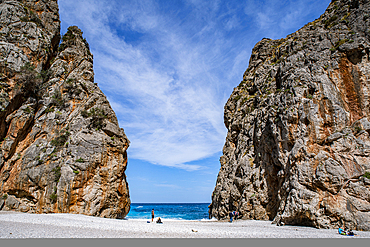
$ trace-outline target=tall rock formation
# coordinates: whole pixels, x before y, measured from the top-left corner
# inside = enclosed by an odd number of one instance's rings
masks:
[[[57,0],[30,0],[6,1],[0,0],[0,7],[0,172],[0,210],[14,210],[23,212],[42,213],[58,212],[67,213],[74,213],[113,218],[122,218],[126,216],[130,208],[129,192],[125,174],[129,142],[123,130],[119,126],[116,116],[105,96],[94,82],[93,57],[80,29],[74,26],[70,27],[60,42],[60,25]]]
[[[271,220],[277,224],[305,225],[320,228],[331,228],[343,226],[359,230],[370,230],[370,41],[370,2],[366,0],[333,0],[323,15],[294,33],[280,40],[264,39],[254,46],[248,67],[239,86],[235,88],[224,109],[224,120],[228,132],[220,161],[221,165],[209,211],[210,215],[219,219],[226,218],[229,211],[238,210],[244,219]]]

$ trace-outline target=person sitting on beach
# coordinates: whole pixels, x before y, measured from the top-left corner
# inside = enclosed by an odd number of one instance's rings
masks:
[[[350,236],[354,236],[355,235],[352,230],[348,229],[346,232],[346,235]]]
[[[344,231],[341,227],[340,229],[339,227],[338,232],[340,235],[346,235],[345,229]]]
[[[156,222],[157,223],[163,223],[161,220],[160,216]]]

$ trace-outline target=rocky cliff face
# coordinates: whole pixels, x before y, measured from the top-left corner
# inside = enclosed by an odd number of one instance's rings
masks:
[[[271,220],[278,225],[282,224],[305,225],[320,228],[331,228],[343,226],[359,230],[370,230],[370,67],[370,2],[363,0],[339,0],[332,1],[325,13],[318,19],[308,24],[296,32],[280,40],[263,39],[253,49],[249,65],[239,86],[235,89],[225,106],[224,119],[228,132],[220,161],[221,165],[209,211],[210,215],[220,219],[226,218],[230,210],[238,210],[244,219]]]
[[[130,208],[129,194],[125,174],[129,142],[105,96],[94,82],[93,57],[80,29],[71,26],[60,42],[60,25],[57,0],[19,0],[17,1],[0,1],[0,141],[0,209],[39,213],[60,212],[84,214],[104,217],[119,218],[126,216]]]

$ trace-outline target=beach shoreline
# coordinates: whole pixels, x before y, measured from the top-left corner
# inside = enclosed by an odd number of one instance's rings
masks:
[[[148,219],[113,219],[96,217],[77,214],[69,214],[65,213],[57,214],[34,214],[14,212],[0,212],[0,238],[4,239],[23,238],[348,238],[370,238],[370,232],[360,231],[354,231],[357,235],[352,237],[348,236],[339,235],[337,229],[318,229],[310,227],[296,226],[277,226],[269,221],[245,220],[238,220],[231,223],[227,221],[207,220],[202,221],[198,220],[186,220],[162,219],[164,224],[158,224]]]

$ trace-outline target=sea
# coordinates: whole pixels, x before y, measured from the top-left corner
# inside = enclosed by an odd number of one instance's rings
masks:
[[[151,221],[151,212],[154,208],[155,217],[155,221],[159,216],[161,219],[182,220],[193,220],[204,221],[209,220],[208,207],[210,203],[131,203],[131,209],[125,219],[146,219]]]

